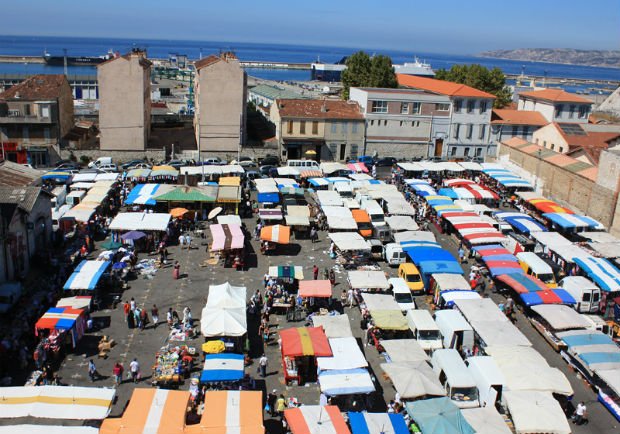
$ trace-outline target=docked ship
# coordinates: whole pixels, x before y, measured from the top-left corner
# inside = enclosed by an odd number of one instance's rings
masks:
[[[66,64],[69,66],[95,66],[114,57],[114,53],[111,49],[105,56],[69,56],[65,55],[61,56],[56,56],[49,54],[46,50],[44,53],[43,58],[46,64],[50,66],[64,66],[66,57]]]
[[[342,59],[335,63],[331,64],[322,63],[318,58],[316,62],[311,63],[311,80],[323,81],[330,82],[341,82],[341,77],[342,71],[346,70],[346,62],[347,58],[345,55]]]
[[[414,62],[406,62],[401,65],[397,64],[393,65],[395,73],[402,74],[419,76],[434,77],[435,75],[430,64],[424,62],[420,62],[418,58],[414,56]]]

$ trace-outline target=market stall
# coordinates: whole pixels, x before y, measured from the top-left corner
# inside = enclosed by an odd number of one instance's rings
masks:
[[[461,298],[463,297],[462,293],[470,293],[473,291],[470,285],[461,274],[434,273],[431,276],[434,303],[442,307],[451,307],[455,299]],[[468,295],[464,295],[464,297],[468,297]]]
[[[314,405],[305,405],[297,408],[289,408],[284,411],[284,416],[292,434],[351,434],[351,433],[338,407],[333,405],[322,406]]]
[[[610,292],[616,292],[620,291],[620,272],[609,260],[602,258],[589,257],[587,258],[575,258],[575,262],[587,276],[597,284],[603,291]]]
[[[375,391],[375,386],[371,377],[367,369],[355,368],[356,369],[336,370],[337,369],[321,371],[318,376],[318,380],[321,392],[326,396],[344,398],[353,395],[364,394],[368,394]]]
[[[230,350],[237,349],[240,353],[242,344],[241,339],[247,332],[246,301],[246,287],[231,286],[228,282],[220,285],[210,285],[209,290],[209,294],[205,308],[203,308],[200,324],[202,334],[207,338],[229,338],[233,341],[230,346]]]
[[[308,304],[315,310],[320,307],[328,307],[329,303],[328,302],[332,295],[332,286],[330,280],[300,280],[298,293],[299,297],[311,299]],[[326,299],[328,300],[318,300],[320,299]]]
[[[413,400],[439,396],[445,396],[446,392],[428,363],[422,360],[416,361],[407,361],[387,363],[383,363],[380,365],[386,375],[392,383],[396,392],[400,395],[402,400]]]
[[[280,331],[282,359],[285,383],[293,383],[300,385],[306,382],[316,381],[317,377],[316,362],[316,357],[331,357],[333,354],[327,338],[322,328],[312,327],[304,327],[302,328],[291,328]]]
[[[102,276],[111,265],[111,261],[87,260],[83,260],[75,269],[63,286],[64,291],[81,291],[85,290],[92,291],[96,288]]]
[[[261,245],[261,252],[265,254],[276,249],[277,244],[290,244],[290,227],[282,225],[274,225],[272,226],[266,226],[262,228],[261,227],[260,238],[263,242]]]
[[[192,370],[193,366],[195,351],[194,347],[167,345],[159,350],[156,354],[152,372],[151,382],[153,386],[165,388],[177,388],[189,375]]]
[[[86,312],[90,311],[92,300],[92,296],[73,296],[71,297],[66,297],[62,298],[57,302],[56,307],[59,308],[63,308],[65,307],[75,309],[82,309],[86,311]]]
[[[208,227],[211,233],[212,241],[210,248],[211,252],[224,259],[224,267],[233,267],[237,269],[243,269],[245,261],[245,237],[240,225],[234,224],[212,224]]]
[[[286,205],[286,211],[285,220],[287,225],[292,227],[293,231],[307,232],[307,229],[310,225],[310,208],[306,205]]]
[[[568,330],[577,330],[591,327],[590,321],[571,307],[563,305],[540,305],[531,307],[534,315],[528,319],[536,329],[549,343],[557,352],[566,348],[566,344],[557,336],[557,333]]]
[[[129,231],[133,230],[140,231],[146,231],[165,232],[171,219],[171,215],[167,213],[154,213],[136,212],[132,213],[124,212],[119,212],[109,225],[109,229],[113,231]]]
[[[244,358],[243,354],[224,353],[218,354],[206,354],[204,365],[200,378],[200,383],[240,381],[244,376]]]
[[[392,413],[388,413],[348,412],[349,422],[353,434],[409,434],[408,427],[402,414]]]
[[[421,346],[416,339],[392,339],[388,340],[381,340],[380,343],[384,350],[384,355],[387,363],[410,362],[428,361],[431,359]]]
[[[63,346],[68,343],[74,349],[86,330],[86,315],[84,310],[65,307],[59,308],[53,307],[48,309],[35,324],[35,336],[39,337],[44,346],[50,346],[47,350],[56,353],[62,350]]]
[[[204,396],[204,412],[201,417],[199,424],[187,426],[184,431],[185,434],[199,434],[204,433],[223,434],[227,433],[250,434],[264,434],[262,391],[243,391],[229,390],[227,391],[207,391]]]
[[[492,406],[485,406],[487,407],[462,409],[461,412],[465,419],[472,427],[476,433],[497,434],[512,434],[512,432],[508,426],[503,416]]]
[[[550,392],[527,391],[506,391],[504,394],[504,399],[514,425],[515,430],[517,434],[536,433],[563,434],[571,434],[571,429],[564,413],[560,405]]]
[[[274,208],[263,208],[259,209],[258,214],[258,218],[265,224],[283,220],[283,213],[280,207]]]
[[[347,280],[352,289],[358,289],[362,291],[384,291],[389,289],[390,285],[386,277],[385,272],[381,271],[365,270],[354,270],[348,272]]]
[[[406,403],[406,410],[419,429],[423,433],[462,434],[475,434],[474,430],[464,418],[460,409],[447,397],[429,399]]]
[[[311,317],[312,323],[314,327],[322,327],[327,338],[333,338],[352,337],[353,335],[348,315],[346,313],[341,315],[314,315]]]

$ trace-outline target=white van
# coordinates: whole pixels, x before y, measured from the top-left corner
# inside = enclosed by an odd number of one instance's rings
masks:
[[[60,219],[64,216],[65,213],[71,209],[71,205],[66,204],[54,209],[53,208],[51,212],[52,226],[52,230],[56,232],[59,228],[59,223]]]
[[[301,169],[310,170],[320,170],[320,168],[319,163],[313,160],[296,160],[292,159],[294,160],[288,160],[287,162],[287,166],[292,167],[296,167]]]
[[[451,309],[436,311],[435,314],[435,321],[443,337],[443,344],[444,348],[453,348],[459,350],[464,346],[471,350],[474,346],[474,333],[472,328],[459,311]]]
[[[550,288],[554,288],[558,286],[555,280],[555,277],[552,268],[535,253],[533,252],[520,252],[516,254],[521,266],[525,273],[537,278],[547,285]]]
[[[434,352],[431,358],[431,363],[434,371],[448,396],[458,408],[472,408],[479,407],[478,389],[476,383],[467,367],[457,351],[453,349],[439,349]]]
[[[506,382],[505,378],[492,357],[488,356],[477,356],[475,357],[469,357],[465,362],[471,375],[476,383],[478,390],[480,406],[484,407],[489,406],[493,407],[497,403],[502,402],[502,392]]]
[[[51,192],[53,196],[51,200],[52,208],[57,208],[65,204],[66,197],[67,193],[67,190],[65,186],[59,186],[54,188]]]
[[[601,297],[601,291],[595,284],[588,279],[582,276],[566,276],[559,282],[559,286],[568,292],[576,301],[575,309],[579,312],[584,313],[595,313],[599,311],[599,304]]]
[[[113,164],[113,160],[112,157],[99,157],[97,160],[91,161],[88,165],[89,168],[98,168],[104,165],[111,164]]]
[[[384,260],[391,266],[397,266],[401,264],[406,262],[407,255],[403,250],[399,243],[389,243],[384,246],[384,253],[383,251]]]
[[[413,333],[414,337],[425,351],[430,352],[443,348],[441,334],[439,328],[433,319],[429,311],[425,310],[409,310],[406,316],[409,327]]]
[[[403,313],[407,313],[408,311],[416,309],[416,305],[411,293],[411,291],[408,286],[404,279],[398,277],[396,278],[389,278],[388,281],[392,291],[394,299],[397,303]]]
[[[604,319],[597,315],[588,314],[584,314],[583,317],[585,319],[591,324],[587,329],[600,331],[600,332],[609,336],[613,339],[613,329]]]

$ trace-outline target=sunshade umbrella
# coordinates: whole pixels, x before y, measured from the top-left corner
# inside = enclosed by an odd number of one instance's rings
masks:
[[[143,232],[139,231],[129,231],[120,237],[124,240],[137,240],[142,238],[146,236],[147,235]]]
[[[210,220],[214,218],[218,215],[223,211],[223,208],[221,207],[215,207],[208,215],[208,220]]]
[[[309,150],[304,153],[307,155],[315,155],[317,154],[316,151],[312,150]]]
[[[122,245],[122,243],[110,240],[101,244],[101,248],[105,249],[106,250],[115,250],[121,247]]]
[[[169,213],[172,217],[176,218],[180,218],[188,212],[190,211],[184,208],[173,208]]]

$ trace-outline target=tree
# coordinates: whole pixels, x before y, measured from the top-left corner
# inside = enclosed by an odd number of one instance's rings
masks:
[[[506,78],[503,72],[499,68],[495,67],[491,70],[479,64],[472,64],[470,65],[453,65],[449,70],[441,69],[436,71],[435,79],[449,81],[464,84],[492,94],[496,96],[494,107],[499,108],[506,106],[511,102],[511,94],[510,90],[506,85]]]
[[[342,72],[342,80],[343,88],[342,95],[343,99],[349,99],[349,91],[351,87],[384,87],[393,88],[397,87],[397,82],[390,57],[381,55],[371,57],[363,51],[359,51],[348,57],[346,64],[347,68]]]

